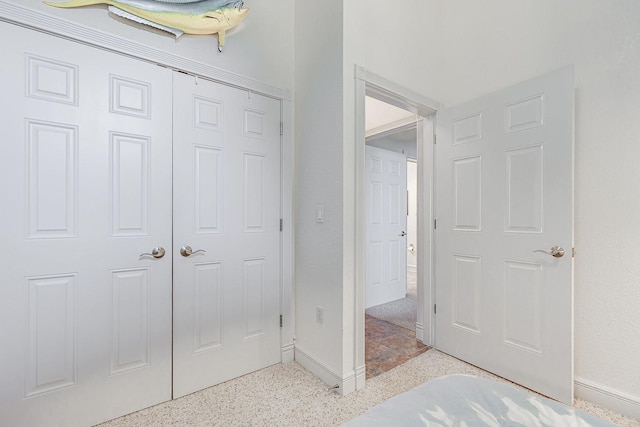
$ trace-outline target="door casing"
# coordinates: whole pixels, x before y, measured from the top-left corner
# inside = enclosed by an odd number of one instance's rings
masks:
[[[418,248],[428,248],[428,250],[419,250],[417,262],[418,278],[418,305],[417,338],[429,346],[433,343],[433,314],[431,309],[433,299],[432,272],[432,258],[431,254],[433,227],[424,228],[424,224],[433,224],[432,193],[433,149],[434,119],[440,104],[373,73],[361,66],[355,66],[356,87],[355,105],[356,157],[355,177],[356,189],[355,289],[354,308],[355,321],[354,348],[354,370],[356,374],[355,390],[365,388],[364,325],[366,229],[365,146],[365,96],[369,96],[415,113],[422,117],[417,123],[418,191],[418,235],[417,242]]]

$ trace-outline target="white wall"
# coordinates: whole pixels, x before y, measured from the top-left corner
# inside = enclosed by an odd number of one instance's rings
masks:
[[[365,135],[371,135],[370,131],[377,133],[380,128],[389,128],[394,127],[395,122],[406,122],[407,119],[415,119],[415,114],[369,96],[365,96]]]
[[[244,6],[250,9],[249,15],[239,27],[228,32],[223,54],[217,51],[217,36],[194,36],[186,35],[176,41],[173,35],[116,17],[111,17],[105,5],[84,7],[72,9],[60,9],[46,5],[40,0],[6,0],[7,2],[19,5],[89,27],[94,31],[112,34],[192,60],[216,67],[284,89],[293,89],[293,0],[246,1]]]
[[[355,292],[356,205],[355,140],[355,91],[354,68],[356,64],[366,68],[405,87],[412,88],[411,82],[426,80],[424,76],[429,74],[429,67],[435,66],[423,52],[428,51],[431,44],[431,38],[415,37],[424,29],[432,28],[436,18],[429,12],[429,1],[419,0],[399,0],[390,5],[387,1],[349,0],[343,2],[344,19],[343,96],[343,121],[342,146],[343,176],[341,197],[343,209],[342,216],[343,284],[342,294],[343,300],[344,355],[343,364],[343,373],[361,369],[361,361],[354,359],[354,345],[364,345],[364,343],[354,343],[353,338],[356,325],[354,312]],[[429,90],[423,90],[419,93],[428,94]]]
[[[387,137],[373,138],[368,138],[365,145],[368,145],[403,154],[408,158],[413,159],[417,159],[417,145],[416,141],[409,141],[394,139],[392,135]],[[416,130],[414,128],[405,132],[412,133],[417,140]]]
[[[296,211],[296,358],[331,385],[343,377],[343,361],[350,358],[343,354],[343,338],[353,336],[343,332],[343,214],[342,191],[343,180],[342,135],[343,130],[342,81],[343,64],[342,53],[342,0],[297,1],[295,13],[295,103],[296,129],[296,170],[295,189]],[[324,222],[316,223],[316,209],[318,205],[324,207]],[[316,322],[316,307],[324,308],[324,324]]]
[[[345,5],[344,103],[345,107],[344,153],[345,171],[352,163],[353,133],[353,64],[357,63],[375,73],[446,105],[452,105],[570,64],[576,65],[576,165],[575,354],[575,373],[579,380],[593,383],[640,405],[640,365],[637,361],[640,353],[640,280],[640,198],[637,194],[640,181],[637,165],[640,156],[640,3],[634,0],[528,0],[524,1],[494,0],[490,3],[469,0],[427,1],[401,0],[390,10],[387,3],[350,0]],[[342,198],[351,199],[353,185],[345,175]],[[352,248],[350,234],[345,231],[344,250]],[[345,317],[349,310],[345,299]],[[345,213],[345,221],[353,220]]]

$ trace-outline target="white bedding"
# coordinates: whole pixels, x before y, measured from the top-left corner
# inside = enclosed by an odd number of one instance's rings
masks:
[[[508,384],[488,379],[465,375],[452,375],[434,379],[390,399],[374,407],[364,414],[343,425],[348,427],[367,426],[469,426],[524,426],[528,427],[543,426],[570,426],[583,427],[590,426],[607,427],[616,425],[553,400],[532,394]]]

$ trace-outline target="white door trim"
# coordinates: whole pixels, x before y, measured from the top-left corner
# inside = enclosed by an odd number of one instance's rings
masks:
[[[366,211],[365,164],[365,94],[415,113],[423,117],[418,123],[418,235],[418,248],[432,247],[432,227],[423,228],[423,224],[432,224],[432,200],[433,188],[432,169],[425,174],[424,165],[433,165],[433,117],[441,105],[434,101],[371,72],[361,66],[355,65],[355,135],[356,149],[355,180],[356,185],[355,218],[355,258],[354,333],[354,370],[356,374],[355,390],[364,388],[365,384],[364,312],[366,232],[365,215]],[[433,322],[431,310],[424,309],[431,306],[432,296],[431,251],[419,251],[418,264],[418,285],[418,337],[427,344],[431,344],[433,339],[432,328]]]
[[[206,78],[225,84],[280,100],[281,104],[281,119],[283,123],[283,134],[281,138],[282,150],[282,201],[281,210],[283,222],[283,229],[281,234],[282,268],[282,280],[281,289],[283,324],[281,331],[282,363],[293,361],[293,339],[295,329],[293,299],[293,273],[294,269],[293,254],[294,229],[293,224],[293,166],[294,160],[293,137],[293,95],[290,90],[276,87],[247,77],[185,58],[111,34],[97,31],[96,29],[24,7],[7,0],[0,0],[0,21],[18,25],[113,52],[122,54],[170,68]]]

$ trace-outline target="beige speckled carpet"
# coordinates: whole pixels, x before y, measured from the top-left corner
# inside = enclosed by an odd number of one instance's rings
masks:
[[[132,426],[337,426],[363,413],[370,408],[387,399],[436,377],[452,374],[468,374],[490,378],[495,376],[435,350],[431,350],[387,372],[367,381],[367,387],[343,397],[328,389],[322,382],[296,363],[277,365],[166,403],[102,424],[103,427]],[[575,407],[624,427],[639,427],[640,423],[584,401],[576,400]]]

